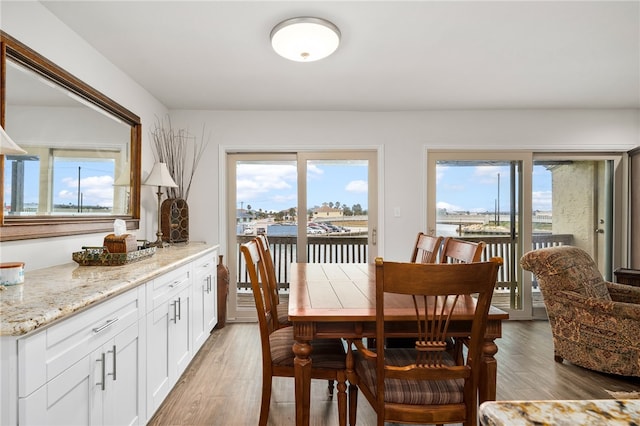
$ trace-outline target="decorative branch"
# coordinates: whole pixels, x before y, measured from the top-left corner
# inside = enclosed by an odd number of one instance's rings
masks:
[[[205,126],[203,126],[200,142],[185,129],[173,129],[169,115],[162,121],[156,117],[155,127],[150,132],[153,139],[154,159],[158,162],[166,163],[168,169],[178,188],[168,188],[167,197],[172,198],[180,198],[187,200],[195,172],[205,150],[209,143],[211,135],[205,140]]]

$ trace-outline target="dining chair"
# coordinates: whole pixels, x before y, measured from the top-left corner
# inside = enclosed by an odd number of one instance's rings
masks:
[[[294,354],[292,348],[296,341],[293,334],[293,327],[275,328],[271,317],[275,314],[270,303],[267,286],[262,277],[266,277],[266,272],[259,251],[259,242],[255,239],[240,246],[244,257],[251,284],[257,312],[261,340],[262,360],[262,392],[259,425],[263,426],[267,424],[269,414],[273,377],[294,377]],[[344,346],[340,339],[318,339],[311,342],[313,348],[311,378],[329,380],[329,394],[333,393],[333,381],[337,381],[339,425],[345,426],[347,417],[346,370],[346,354]]]
[[[275,328],[280,328],[286,326],[291,326],[288,316],[288,305],[286,304],[280,303],[280,297],[278,287],[278,283],[275,272],[275,268],[271,250],[267,236],[263,234],[256,236],[261,257],[263,257],[266,274],[266,282],[268,286],[271,305],[275,307],[276,315],[272,316],[275,322]]]
[[[436,263],[437,261],[443,238],[442,236],[436,237],[428,235],[420,231],[417,236],[410,262],[416,263]],[[396,337],[392,338],[388,338],[386,343],[387,347],[402,347],[413,346],[414,340],[410,338]],[[369,344],[373,345],[374,341],[372,338]]]
[[[376,257],[376,350],[367,349],[361,341],[355,341],[356,351],[349,346],[347,363],[350,381],[354,381],[376,412],[378,425],[382,426],[385,422],[413,424],[430,424],[461,423],[467,426],[477,426],[478,386],[487,318],[494,286],[502,259],[494,257],[491,261],[465,264],[425,264],[394,262],[386,262]],[[397,305],[399,298],[413,298],[417,333],[414,348],[385,348],[385,310]],[[472,330],[466,341],[467,347],[466,356],[459,363],[447,350],[449,318],[460,304],[473,305]]]
[[[451,237],[445,237],[443,244],[439,263],[468,263],[480,261],[486,243],[482,242],[474,242],[458,239]]]
[[[438,254],[443,240],[443,236],[436,237],[428,235],[419,231],[410,261],[416,263],[435,263],[438,258]]]

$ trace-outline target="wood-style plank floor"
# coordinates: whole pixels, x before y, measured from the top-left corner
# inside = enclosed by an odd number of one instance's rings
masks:
[[[251,323],[228,323],[226,327],[214,331],[148,425],[217,425],[232,426],[257,425],[259,414],[261,386],[261,357],[258,325]],[[497,400],[598,399],[612,398],[606,391],[640,391],[640,379],[608,375],[590,371],[567,363],[559,364],[554,362],[550,329],[547,321],[509,321],[503,325],[503,338],[497,341],[499,350],[496,356],[498,363]],[[271,401],[269,425],[295,425],[295,412],[293,378],[275,378]],[[328,399],[325,380],[312,383],[311,425],[337,425],[337,401]],[[375,425],[375,415],[365,398],[361,396],[358,400],[358,425]]]

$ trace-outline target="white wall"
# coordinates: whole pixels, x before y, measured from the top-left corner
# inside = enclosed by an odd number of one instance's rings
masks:
[[[142,174],[144,179],[153,166],[153,155],[151,154],[148,130],[157,117],[162,117],[168,112],[165,107],[138,84],[108,61],[60,21],[38,2],[28,1],[26,2],[3,2],[0,6],[0,28],[8,34],[35,50],[64,69],[116,101],[140,117],[143,127],[143,155]],[[52,265],[71,262],[71,252],[80,250],[83,245],[101,245],[105,234],[86,235],[0,243],[0,258],[2,262],[18,260],[25,261],[27,270],[37,269]],[[141,228],[137,233],[137,237],[155,240],[157,200],[152,187],[143,187],[141,198]]]
[[[189,129],[199,136],[203,125],[213,133],[213,139],[195,176],[190,196],[190,239],[222,244],[225,255],[224,228],[219,227],[224,195],[218,184],[220,176],[225,176],[219,153],[225,149],[244,148],[280,149],[284,148],[379,147],[383,151],[381,177],[381,253],[389,258],[402,259],[408,257],[407,244],[413,243],[417,231],[425,229],[425,189],[418,182],[424,182],[424,150],[435,148],[476,149],[509,149],[618,151],[640,146],[640,110],[574,110],[568,111],[516,110],[511,111],[439,111],[384,113],[343,112],[171,111],[172,125]],[[149,143],[148,128],[167,111],[158,101],[94,50],[36,2],[3,2],[0,21],[2,29],[140,116],[143,124],[143,179],[151,169],[153,161]],[[1,243],[1,261],[26,260],[28,270],[71,261],[71,253],[83,245],[101,244],[104,235],[95,235]],[[143,188],[140,238],[155,239],[156,200],[151,188]],[[394,207],[400,207],[403,216],[395,218],[392,213]]]
[[[410,254],[407,246],[413,243],[417,232],[426,229],[425,188],[419,182],[425,182],[425,151],[429,149],[496,150],[526,149],[540,151],[626,151],[640,144],[640,112],[636,110],[577,110],[559,111],[537,110],[441,111],[383,113],[349,112],[268,112],[196,111],[172,110],[172,125],[178,128],[186,128],[199,136],[203,125],[213,133],[213,138],[196,173],[190,197],[190,237],[195,240],[215,241],[221,243],[221,252],[227,254],[223,223],[218,227],[225,191],[215,184],[224,173],[224,161],[220,161],[220,151],[252,148],[266,150],[317,148],[383,147],[381,194],[383,198],[380,215],[380,254],[390,259],[406,260]],[[392,210],[398,206],[402,214],[400,218],[394,217]]]

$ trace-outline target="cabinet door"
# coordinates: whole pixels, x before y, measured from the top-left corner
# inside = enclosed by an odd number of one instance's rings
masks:
[[[104,348],[107,358],[106,374],[107,380],[107,395],[104,421],[104,425],[136,425],[144,423],[142,410],[143,402],[140,398],[143,375],[141,370],[140,351],[140,338],[137,322],[114,338],[113,345]]]
[[[172,369],[172,381],[171,386],[173,386],[179,377],[186,368],[191,360],[191,333],[189,315],[190,317],[191,297],[192,287],[187,287],[181,291],[172,303],[174,321],[169,323],[170,359],[170,365]]]
[[[191,308],[191,314],[192,330],[193,334],[192,339],[194,347],[192,348],[194,353],[199,349],[207,338],[207,334],[205,328],[205,321],[204,314],[206,294],[209,279],[207,274],[200,271],[196,270],[194,274],[192,307]]]
[[[94,382],[93,372],[96,363],[95,354],[90,354],[74,364],[55,378],[28,396],[19,400],[19,417],[21,425],[36,425],[40,426],[49,425],[71,426],[76,425],[92,425],[91,406],[91,401],[98,396],[99,389]]]
[[[209,273],[208,291],[206,292],[204,304],[204,315],[206,335],[207,338],[216,325],[218,320],[217,293],[217,276],[215,268],[212,268],[210,275]]]
[[[193,332],[194,354],[201,347],[209,336],[211,331],[215,325],[217,320],[216,313],[217,309],[216,290],[214,278],[210,269],[200,271],[194,275],[193,300],[191,312],[193,320],[192,322]]]
[[[171,297],[164,304],[157,307],[147,318],[147,363],[146,367],[147,383],[147,418],[151,416],[160,405],[191,360],[191,352],[190,348],[191,340],[189,320],[191,293],[192,289],[189,285]]]
[[[147,419],[151,416],[159,406],[171,389],[170,376],[169,353],[170,349],[169,332],[170,324],[174,316],[172,301],[159,306],[150,313],[147,318],[147,356],[146,369],[147,391]]]
[[[194,345],[192,351],[195,354],[204,343],[217,323],[217,301],[216,266],[214,262],[216,252],[211,256],[206,256],[194,261],[193,266],[194,275],[193,288],[193,299],[191,308],[193,336],[193,341]]]

